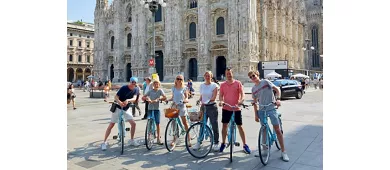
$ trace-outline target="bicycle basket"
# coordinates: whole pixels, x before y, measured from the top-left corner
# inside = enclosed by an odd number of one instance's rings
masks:
[[[199,122],[200,120],[200,115],[199,111],[197,107],[193,107],[195,108],[190,108],[188,109],[189,117],[191,122]]]
[[[178,109],[170,108],[166,108],[168,109],[164,109],[166,119],[167,118],[175,118],[179,116],[179,111]]]

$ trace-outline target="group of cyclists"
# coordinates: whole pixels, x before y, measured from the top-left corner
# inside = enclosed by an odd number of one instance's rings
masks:
[[[220,84],[214,83],[212,71],[208,71],[204,73],[204,82],[200,86],[199,93],[200,97],[197,102],[201,102],[200,113],[200,118],[207,109],[207,114],[211,124],[214,138],[214,144],[212,147],[214,151],[223,152],[226,146],[227,127],[233,113],[235,111],[235,122],[239,131],[243,144],[243,151],[248,154],[252,153],[246,141],[241,111],[238,107],[233,109],[228,106],[238,106],[244,103],[244,93],[242,83],[234,78],[233,70],[230,68],[225,69],[226,81]],[[285,161],[289,161],[284,145],[282,132],[279,127],[279,120],[274,106],[280,106],[280,89],[276,87],[273,83],[266,79],[259,79],[259,71],[249,71],[248,76],[251,81],[255,84],[252,88],[252,94],[255,117],[256,122],[262,119],[265,112],[269,115],[272,124],[277,134],[277,137],[281,146],[281,158]],[[149,117],[154,110],[154,117],[157,127],[157,144],[162,144],[160,134],[160,110],[159,105],[160,101],[172,101],[175,108],[179,110],[179,115],[186,130],[188,133],[188,123],[186,117],[188,115],[186,106],[178,103],[188,103],[189,89],[185,84],[183,75],[177,75],[172,89],[172,97],[168,100],[163,90],[162,91],[160,80],[156,80],[148,81],[147,93],[144,91],[142,98],[148,105],[147,107],[148,111],[145,116]],[[137,88],[138,78],[132,77],[129,84],[121,87],[115,96],[115,100],[118,104],[120,108],[115,111],[111,117],[111,121],[107,128],[101,148],[102,150],[106,150],[108,145],[107,139],[113,127],[118,120],[118,116],[121,108],[123,108],[125,121],[129,122],[131,126],[131,138],[129,142],[131,146],[138,146],[141,144],[134,139],[134,135],[136,126],[131,109],[129,109],[129,103],[135,103],[139,94],[139,88]],[[218,106],[222,108],[222,142],[219,141],[218,112]],[[271,103],[274,104],[266,108],[258,108],[257,103],[261,106]],[[197,143],[191,148],[196,149],[200,147],[201,143]],[[215,101],[219,91],[219,102]],[[275,96],[273,90],[277,91]]]

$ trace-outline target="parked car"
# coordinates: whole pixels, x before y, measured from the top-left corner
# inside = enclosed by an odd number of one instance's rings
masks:
[[[302,86],[301,83],[295,80],[281,79],[277,79],[279,80],[274,80],[272,83],[276,86],[281,90],[281,96],[282,98],[289,97],[296,97],[297,99],[301,99],[304,93],[303,92]],[[276,93],[275,91],[274,93]]]

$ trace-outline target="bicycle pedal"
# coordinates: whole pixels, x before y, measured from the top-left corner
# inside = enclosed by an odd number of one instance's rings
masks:
[[[118,138],[118,136],[113,136],[113,138],[114,140]]]
[[[240,144],[241,143],[237,142],[236,141],[235,146],[240,146]]]
[[[130,131],[130,128],[125,128],[126,131]]]

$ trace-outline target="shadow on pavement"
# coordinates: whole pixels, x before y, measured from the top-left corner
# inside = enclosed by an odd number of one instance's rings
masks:
[[[264,167],[259,158],[254,156],[258,151],[257,146],[258,134],[258,130],[254,130],[255,134],[247,134],[247,144],[251,146],[252,152],[249,156],[242,151],[242,145],[234,148],[233,161],[231,164],[229,160],[229,147],[222,153],[211,152],[206,158],[198,159],[191,156],[187,151],[184,145],[184,142],[180,143],[174,151],[170,153],[166,150],[165,145],[155,145],[150,151],[146,149],[145,145],[141,145],[137,147],[129,146],[126,139],[124,154],[120,156],[120,147],[115,140],[109,140],[110,144],[106,151],[101,151],[100,145],[103,141],[96,141],[74,149],[68,153],[68,160],[77,159],[81,161],[91,161],[106,162],[112,164],[119,164],[128,169],[138,168],[179,169],[208,169],[212,170],[223,169],[258,169]],[[322,169],[323,155],[323,129],[322,125],[318,126],[314,125],[306,125],[296,127],[291,130],[286,129],[284,135],[286,150],[290,159],[289,163],[281,160],[281,154],[274,144],[272,145],[270,158],[267,167],[282,169],[298,169],[303,167],[309,169]],[[143,144],[143,136],[136,139]],[[241,141],[239,136],[237,140]]]

